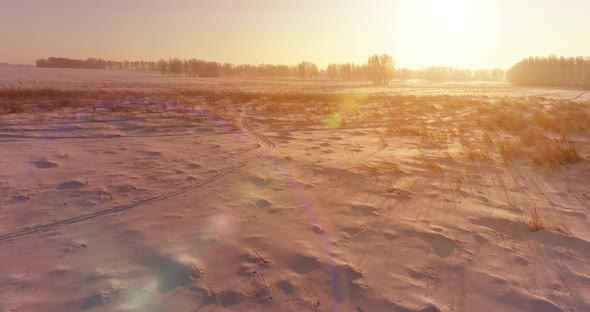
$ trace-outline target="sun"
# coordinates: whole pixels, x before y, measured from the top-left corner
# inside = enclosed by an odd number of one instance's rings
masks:
[[[482,43],[487,35],[492,24],[490,20],[489,4],[488,0],[413,0],[404,2],[396,8],[396,15],[395,28],[392,33],[400,37],[398,41],[413,45],[414,56],[426,64],[434,62],[461,64],[461,58],[464,57],[464,52],[474,52],[478,49],[483,49]]]
[[[481,1],[465,0],[415,0],[410,2],[408,12],[411,18],[415,18],[417,23],[416,28],[417,34],[426,37],[423,39],[436,41],[440,40],[451,43],[457,43],[468,39],[477,33],[481,26],[481,22],[484,12]]]

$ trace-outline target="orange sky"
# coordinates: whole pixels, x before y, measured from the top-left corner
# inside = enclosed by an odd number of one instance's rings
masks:
[[[437,65],[478,68],[507,67],[527,56],[555,54],[567,56],[590,55],[590,34],[587,14],[590,10],[590,1],[584,0],[372,0],[359,1],[333,0],[300,1],[258,0],[244,1],[217,0],[213,1],[177,0],[0,0],[0,62],[33,63],[35,59],[53,56],[77,58],[96,57],[117,60],[152,60],[171,57],[204,59],[235,63],[276,63],[293,64],[307,59],[323,67],[330,62],[364,62],[371,53],[387,53],[393,56],[400,66],[414,67]]]

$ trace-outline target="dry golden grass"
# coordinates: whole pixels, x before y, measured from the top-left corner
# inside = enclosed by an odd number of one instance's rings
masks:
[[[355,167],[355,171],[362,173],[376,174],[379,173],[397,173],[402,171],[398,165],[394,163],[386,161],[382,161],[377,163],[364,164],[358,165],[360,166]]]
[[[187,126],[192,122],[200,122],[208,115],[231,119],[240,113],[247,104],[251,113],[262,120],[280,120],[306,126],[313,124],[326,126],[326,116],[337,115],[339,119],[336,127],[347,128],[372,126],[385,128],[384,135],[391,136],[413,137],[419,149],[434,148],[448,153],[447,147],[458,141],[462,147],[460,158],[469,161],[492,161],[499,158],[505,163],[518,160],[528,160],[537,165],[556,167],[584,161],[584,155],[570,138],[574,135],[584,135],[590,128],[590,112],[586,105],[563,100],[539,99],[495,99],[491,97],[479,97],[442,95],[428,96],[352,93],[343,94],[300,91],[276,92],[219,91],[204,89],[180,89],[168,91],[98,90],[17,89],[0,89],[0,114],[17,114],[29,112],[40,114],[49,111],[86,108],[95,116],[98,107],[102,108],[101,112],[128,114],[138,111],[146,113],[160,114],[164,111],[176,111]],[[440,166],[422,153],[421,160],[427,167],[440,170]],[[192,114],[197,106],[204,114]]]
[[[534,207],[530,210],[530,214],[529,219],[527,223],[529,230],[533,232],[541,231],[546,229],[546,226],[543,220],[539,214],[536,207]]]
[[[569,233],[569,228],[565,219],[556,218],[552,218],[542,214],[537,207],[533,206],[530,210],[526,221],[528,229],[532,232],[545,231],[552,231],[562,233]]]
[[[550,167],[557,167],[561,165],[573,164],[581,162],[584,160],[574,143],[564,136],[560,137],[561,138],[546,141],[532,146],[528,153],[529,158],[536,164],[541,165],[546,165]]]
[[[479,161],[490,160],[493,158],[492,157],[489,150],[488,150],[484,147],[477,147],[470,145],[471,146],[464,147],[463,153],[462,154],[465,159],[471,161]]]
[[[415,126],[408,125],[397,123],[389,125],[386,129],[386,134],[405,136],[414,136],[418,137],[422,136],[426,134],[424,131],[419,128]]]
[[[427,171],[434,173],[438,175],[443,175],[444,173],[442,166],[431,157],[426,154],[422,151],[421,150],[420,156],[419,154],[418,158],[421,162]]]
[[[519,144],[516,140],[504,139],[499,142],[497,146],[498,151],[504,163],[508,163],[515,160],[522,158],[522,150]]]

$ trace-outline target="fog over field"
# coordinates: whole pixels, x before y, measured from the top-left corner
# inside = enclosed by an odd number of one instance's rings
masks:
[[[590,312],[590,61],[585,12],[590,8],[585,1],[543,1],[392,0],[296,2],[292,1],[73,1],[8,1],[1,3],[0,56],[0,311],[243,311],[466,312],[477,311]]]
[[[189,77],[181,78],[162,75],[156,72],[147,72],[59,68],[9,67],[0,67],[0,87],[7,89],[38,89],[53,88],[61,90],[106,90],[152,92],[183,90],[202,90],[218,92],[289,93],[346,93],[400,95],[469,95],[502,98],[514,98],[532,96],[575,100],[581,103],[590,98],[590,92],[584,89],[561,87],[520,87],[504,82],[473,81],[469,82],[453,81],[434,81],[422,80],[392,81],[386,85],[371,85],[361,81],[303,80],[293,77],[279,79],[270,77],[230,77],[211,79],[204,77]]]

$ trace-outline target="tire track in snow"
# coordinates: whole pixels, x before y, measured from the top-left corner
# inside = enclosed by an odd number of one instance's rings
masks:
[[[245,160],[231,166],[212,176],[196,183],[188,187],[166,194],[139,201],[139,202],[117,206],[94,212],[46,224],[34,226],[26,227],[16,231],[0,235],[0,241],[4,241],[13,239],[39,232],[42,232],[68,225],[82,222],[94,219],[103,216],[109,215],[152,203],[175,197],[197,189],[203,186],[211,183],[243,167],[247,164],[247,160]]]
[[[273,142],[265,136],[262,134],[258,132],[249,124],[248,119],[248,114],[249,106],[245,106],[243,114],[241,120],[242,125],[248,133],[249,133],[253,136],[260,142],[262,142],[265,146],[266,144],[266,149],[270,150],[274,148],[275,146],[274,142]]]

